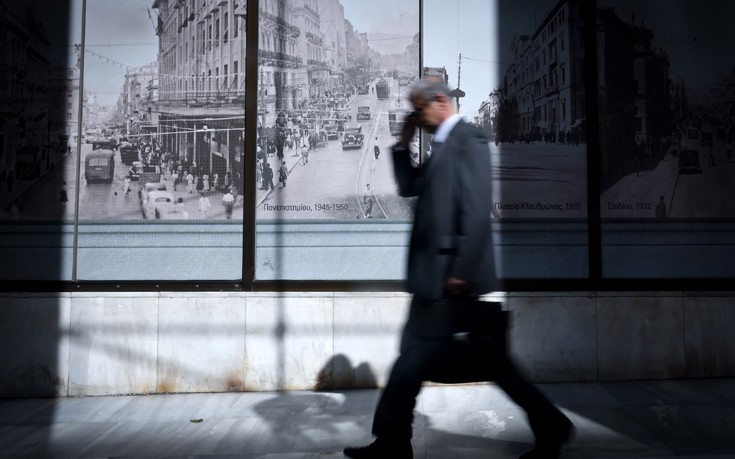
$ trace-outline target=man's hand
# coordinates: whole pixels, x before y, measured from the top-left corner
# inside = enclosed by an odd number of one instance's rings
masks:
[[[408,149],[412,138],[414,137],[416,130],[419,126],[419,118],[412,113],[405,117],[401,130],[401,135],[399,140],[398,145],[403,148]]]
[[[465,293],[469,290],[469,283],[461,279],[454,277],[449,277],[446,282],[446,289],[450,294],[455,295],[459,295]]]

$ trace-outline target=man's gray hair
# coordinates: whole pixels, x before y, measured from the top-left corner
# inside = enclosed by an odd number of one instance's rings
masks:
[[[421,78],[412,87],[410,93],[411,98],[417,96],[427,101],[434,101],[438,95],[444,95],[451,100],[450,89],[446,84],[440,81]]]

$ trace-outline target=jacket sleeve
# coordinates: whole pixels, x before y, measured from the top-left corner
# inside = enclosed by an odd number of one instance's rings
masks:
[[[488,256],[488,245],[492,243],[490,228],[490,216],[492,205],[492,177],[489,150],[485,136],[475,129],[467,127],[469,133],[457,156],[459,160],[455,163],[454,192],[456,215],[456,255],[451,264],[450,275],[466,281],[472,281],[486,274],[482,272],[484,266],[483,258]]]
[[[400,147],[396,144],[391,149],[393,160],[394,171],[395,179],[399,189],[399,196],[406,197],[417,196],[421,188],[423,173],[423,169],[413,167],[411,163],[411,155],[410,150]]]

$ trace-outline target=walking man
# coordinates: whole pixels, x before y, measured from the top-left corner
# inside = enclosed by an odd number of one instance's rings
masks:
[[[262,190],[273,190],[275,187],[273,181],[273,170],[268,162],[264,162],[264,168],[262,173],[263,177],[263,185]]]
[[[363,196],[363,203],[365,210],[365,218],[373,218],[372,213],[373,206],[375,201],[375,197],[372,191],[369,183],[366,184],[366,188],[365,192]]]
[[[666,218],[667,214],[667,210],[664,198],[664,196],[660,196],[659,201],[656,207],[656,217],[659,218]]]
[[[222,203],[225,210],[226,219],[231,219],[232,217],[235,200],[234,196],[231,190],[228,190],[226,194],[222,197]]]
[[[520,457],[524,459],[556,459],[573,429],[570,420],[518,372],[515,365],[504,352],[486,358],[473,354],[469,357],[464,343],[451,337],[437,339],[424,337],[418,333],[419,325],[434,324],[445,318],[431,314],[433,304],[439,300],[471,299],[494,290],[497,286],[490,223],[492,192],[490,157],[487,139],[480,130],[463,121],[453,105],[448,87],[442,82],[420,80],[411,90],[410,97],[414,110],[404,121],[400,139],[392,149],[395,176],[401,196],[417,196],[407,264],[407,288],[413,295],[408,319],[403,330],[399,354],[375,411],[372,429],[376,441],[365,447],[344,449],[345,456],[358,459],[373,458],[413,458],[411,439],[414,406],[424,381],[458,382],[471,373],[473,381],[494,380],[526,413],[535,438],[534,448]],[[422,168],[414,168],[411,164],[410,143],[417,127],[434,134],[432,153]]]
[[[282,188],[286,188],[286,182],[288,175],[288,170],[287,166],[285,162],[282,162],[281,166],[279,169],[279,180],[282,184]]]

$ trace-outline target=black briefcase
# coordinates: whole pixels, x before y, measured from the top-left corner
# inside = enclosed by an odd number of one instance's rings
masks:
[[[462,383],[493,380],[503,374],[508,361],[508,342],[509,312],[502,310],[500,303],[482,301],[475,299],[436,300],[415,311],[412,320],[414,326],[413,331],[424,342],[424,348],[431,357],[425,368],[427,380],[443,383]]]
[[[505,341],[508,327],[508,311],[503,311],[500,302],[490,302],[467,298],[460,299],[443,299],[432,302],[421,308],[413,318],[416,334],[424,338],[448,338],[461,339],[465,337],[495,336]]]

